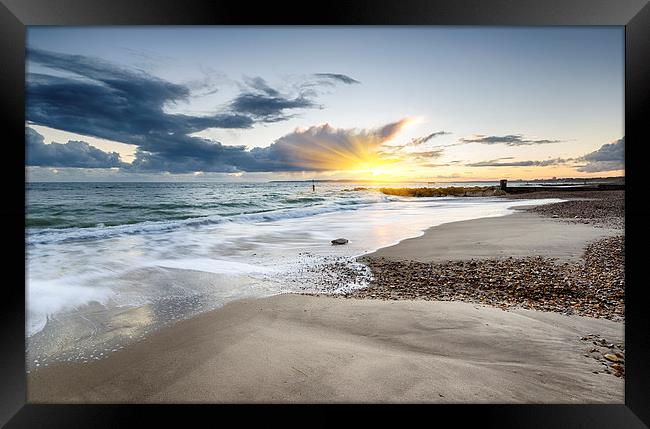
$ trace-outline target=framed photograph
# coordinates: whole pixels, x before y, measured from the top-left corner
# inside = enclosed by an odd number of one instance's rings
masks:
[[[648,324],[642,269],[648,234],[642,177],[649,93],[650,9],[646,1],[570,1],[550,5],[534,1],[346,2],[320,4],[316,11],[281,5],[255,6],[225,2],[29,1],[3,0],[0,6],[2,102],[9,152],[3,174],[9,197],[3,208],[9,278],[3,299],[0,421],[8,427],[139,425],[150,413],[162,418],[200,412],[220,413],[224,404],[422,404],[458,422],[505,427],[646,427],[650,424]]]

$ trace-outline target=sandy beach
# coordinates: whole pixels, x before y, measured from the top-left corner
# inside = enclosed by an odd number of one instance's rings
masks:
[[[596,371],[602,366],[584,353],[588,345],[579,338],[598,331],[607,341],[622,342],[623,325],[610,321],[522,310],[514,312],[464,303],[446,302],[350,300],[294,295],[282,295],[266,299],[237,301],[217,310],[177,324],[98,362],[45,368],[30,375],[28,387],[30,402],[383,402],[529,402],[550,403],[623,402],[623,380]]]
[[[160,330],[104,359],[88,363],[65,363],[39,369],[28,375],[28,401],[36,403],[247,402],[433,402],[510,403],[623,403],[624,379],[612,373],[611,363],[602,357],[624,351],[624,326],[621,321],[516,308],[505,310],[477,303],[416,299],[346,299],[337,297],[285,294],[268,298],[240,300]],[[423,236],[383,249],[366,257],[434,263],[452,260],[539,256],[566,262],[579,260],[588,242],[623,234],[620,229],[568,222],[534,213],[520,212],[512,215],[445,224],[429,229]]]
[[[506,257],[544,256],[559,259],[563,261],[576,260],[580,257],[586,243],[616,233],[612,228],[595,228],[590,225],[559,222],[551,218],[545,218],[532,213],[522,211],[505,217],[485,218],[449,223],[429,229],[423,236],[403,241],[394,246],[384,248],[366,256],[374,258],[385,258],[391,260],[408,260],[424,262],[438,261],[480,259]]]

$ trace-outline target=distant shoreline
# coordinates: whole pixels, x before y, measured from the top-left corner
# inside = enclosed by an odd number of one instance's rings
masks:
[[[222,183],[226,184],[287,183],[312,183],[311,179],[295,180],[231,180],[227,181],[223,180],[148,180],[144,181],[140,180],[107,180],[95,181],[81,180],[77,181],[61,180],[49,180],[47,181],[31,180],[26,176],[25,184],[72,183],[86,183],[90,184],[99,183],[105,184],[110,183],[130,183],[134,184],[155,183],[163,183],[194,184],[199,183],[214,184],[218,184]],[[314,183],[375,183],[380,184],[392,183],[396,184],[400,183],[405,184],[409,183],[416,184],[433,184],[492,183],[498,183],[500,179],[487,180],[455,181],[451,181],[447,180],[443,181],[419,180],[412,181],[404,180],[379,180],[357,179],[314,179]],[[606,183],[611,182],[625,182],[625,176],[617,176],[613,177],[579,178],[533,179],[508,179],[509,183],[530,183],[559,182],[563,183],[574,182],[602,182]]]
[[[498,183],[502,179],[484,180],[469,180],[447,181],[437,181],[423,180],[407,181],[403,180],[395,181],[386,180],[388,181],[361,179],[306,179],[304,180],[273,180],[266,182],[269,183],[357,183],[407,183],[430,184],[441,183],[439,184],[472,183]],[[508,179],[509,183],[552,183],[556,182],[563,183],[581,183],[588,182],[592,183],[605,182],[624,182],[625,176],[617,176],[613,177],[567,178],[541,179]]]

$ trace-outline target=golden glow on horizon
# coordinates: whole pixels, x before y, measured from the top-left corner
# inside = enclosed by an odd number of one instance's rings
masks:
[[[355,134],[339,132],[327,124],[308,130],[300,130],[301,141],[283,141],[285,150],[291,150],[291,163],[309,170],[321,171],[325,170],[359,172],[385,171],[392,164],[399,160],[392,157],[388,157],[381,152],[382,145],[390,141],[412,122],[411,118],[404,118],[390,127],[360,132]],[[323,137],[320,132],[328,129],[327,138]]]
[[[521,180],[565,178],[624,176],[624,170],[593,172],[582,172],[577,169],[583,162],[568,156],[566,161],[544,166],[527,165],[503,167],[495,166],[472,166],[466,165],[480,160],[500,158],[516,160],[514,151],[526,151],[522,159],[539,159],[538,148],[484,147],[479,154],[475,147],[470,150],[453,145],[424,144],[416,148],[403,142],[409,133],[404,134],[404,130],[427,122],[424,117],[407,117],[391,125],[380,129],[356,131],[334,129],[327,124],[300,131],[304,140],[290,146],[295,165],[303,167],[307,173],[320,177],[333,177],[388,182],[429,181],[460,181],[464,180],[491,181],[502,179]],[[457,161],[473,158],[477,161]],[[317,131],[324,129],[328,132],[322,134]]]
[[[500,179],[522,180],[562,178],[586,178],[624,176],[625,170],[586,172],[577,170],[583,162],[578,160],[583,154],[592,152],[613,141],[611,137],[563,145],[554,145],[511,147],[499,145],[454,145],[455,136],[416,146],[407,144],[414,138],[436,129],[424,116],[410,116],[382,127],[371,129],[341,129],[332,127],[328,123],[307,128],[296,128],[293,134],[297,136],[293,141],[290,134],[280,139],[289,159],[283,161],[298,167],[300,171],[268,172],[269,178],[280,177],[292,178],[299,174],[306,177],[365,180],[379,182],[442,181],[492,181]],[[46,137],[45,143],[73,140],[88,140],[93,146],[106,151],[116,151],[128,162],[133,160],[136,146],[100,140],[35,125],[27,124]],[[502,159],[510,161],[550,159],[555,157],[569,160],[564,164],[540,166],[470,166],[470,163],[494,159]],[[256,174],[242,171],[226,174],[231,177],[245,179]],[[46,169],[50,174],[58,176],[66,174],[67,168],[52,168]],[[197,171],[189,174],[195,177],[210,176],[210,172]],[[110,171],[117,172],[119,168],[113,167]],[[434,154],[440,149],[441,155]]]

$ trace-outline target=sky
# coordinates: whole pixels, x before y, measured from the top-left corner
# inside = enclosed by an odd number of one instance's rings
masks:
[[[320,179],[363,179],[383,181],[442,181],[622,176],[624,172],[624,27],[225,27],[44,27],[27,27],[26,172],[29,181],[252,181]]]

